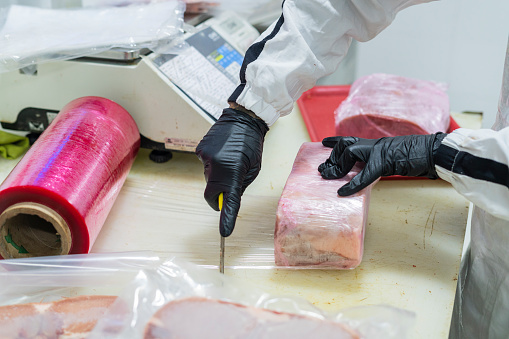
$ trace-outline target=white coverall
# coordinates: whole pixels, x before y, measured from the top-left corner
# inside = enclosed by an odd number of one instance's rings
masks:
[[[492,130],[470,130],[460,129],[448,135],[443,142],[449,146],[462,152],[473,159],[481,159],[481,164],[475,163],[476,170],[463,174],[437,167],[438,176],[451,183],[456,190],[475,204],[472,215],[471,236],[471,244],[461,265],[451,326],[450,338],[509,338],[509,167],[509,75],[509,44],[508,44],[497,118]],[[465,161],[460,166],[469,167],[469,163]]]
[[[509,338],[509,128],[505,128],[509,123],[509,59],[506,60],[502,91],[497,119],[493,130],[477,130],[459,129],[451,133],[443,140],[443,145],[450,147],[444,167],[436,166],[439,176],[452,184],[457,191],[475,204],[473,215],[470,247],[461,268],[450,334],[450,338]],[[266,30],[248,50],[240,73],[241,83],[229,99],[254,112],[270,126],[280,117],[290,113],[301,94],[315,85],[317,79],[332,73],[346,54],[352,38],[362,42],[372,39],[392,22],[397,12],[407,7],[428,1],[410,0],[284,0],[282,16]]]

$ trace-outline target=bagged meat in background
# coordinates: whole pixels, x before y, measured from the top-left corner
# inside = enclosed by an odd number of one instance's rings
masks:
[[[446,90],[446,84],[388,74],[373,74],[359,78],[353,83],[348,98],[341,103],[335,112],[336,135],[351,136],[374,139],[384,137],[390,137],[399,135],[428,134],[447,131],[450,123],[449,99]]]

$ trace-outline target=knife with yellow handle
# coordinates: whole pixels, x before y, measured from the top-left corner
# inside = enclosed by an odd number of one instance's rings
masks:
[[[224,259],[225,241],[225,237],[221,236],[220,243],[220,262],[219,269],[220,273],[224,274]],[[218,199],[219,209],[221,212],[223,205],[223,193],[220,193]]]

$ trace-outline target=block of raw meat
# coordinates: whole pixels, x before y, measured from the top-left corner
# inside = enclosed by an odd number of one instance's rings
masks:
[[[98,319],[104,315],[108,308],[116,299],[116,297],[110,296],[98,296],[81,296],[72,298],[68,298],[53,302],[41,303],[34,303],[4,306],[0,307],[0,338],[85,338],[95,325]]]
[[[192,297],[169,302],[158,310],[146,325],[144,339],[178,338],[183,339],[206,338],[210,339],[237,338],[267,339],[332,338],[344,339],[360,338],[357,333],[345,325],[336,322],[294,314],[277,312],[265,309],[247,306],[236,303],[198,297]]]
[[[336,180],[328,180],[322,179],[317,167],[328,158],[332,149],[323,146],[318,142],[306,142],[300,148],[278,203],[274,240],[275,256],[275,263],[279,266],[305,266],[324,267],[342,269],[352,269],[359,265],[362,259],[365,229],[368,216],[369,199],[372,185],[356,194],[346,197],[339,197],[337,191],[340,187],[348,182],[361,169],[357,166],[344,178]]]
[[[364,138],[376,138],[416,134],[429,134],[439,132],[447,132],[450,121],[449,101],[445,84],[387,74],[373,74],[357,79],[351,87],[349,95],[339,106],[335,112],[336,135],[353,136]]]

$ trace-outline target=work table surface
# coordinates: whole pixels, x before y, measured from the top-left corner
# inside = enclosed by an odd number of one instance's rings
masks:
[[[225,275],[248,281],[264,291],[277,296],[298,296],[306,299],[317,307],[329,312],[337,312],[351,306],[385,304],[415,312],[416,320],[412,338],[447,338],[468,214],[468,201],[461,196],[445,181],[424,179],[412,180],[381,180],[373,187],[365,238],[363,262],[354,270],[297,269],[275,268],[273,260],[273,235],[277,204],[299,148],[309,137],[297,106],[293,113],[279,120],[271,129],[266,138],[261,171],[257,179],[245,192],[235,232],[226,240]],[[164,257],[177,256],[216,271],[219,260],[219,239],[218,227],[219,213],[212,210],[203,198],[205,183],[202,164],[193,154],[175,152],[171,161],[161,164],[152,163],[148,158],[149,151],[142,149],[139,153],[128,177],[91,252],[114,252],[151,250]],[[5,178],[17,162],[0,159],[0,179]],[[468,118],[456,120],[466,128],[471,123]]]

